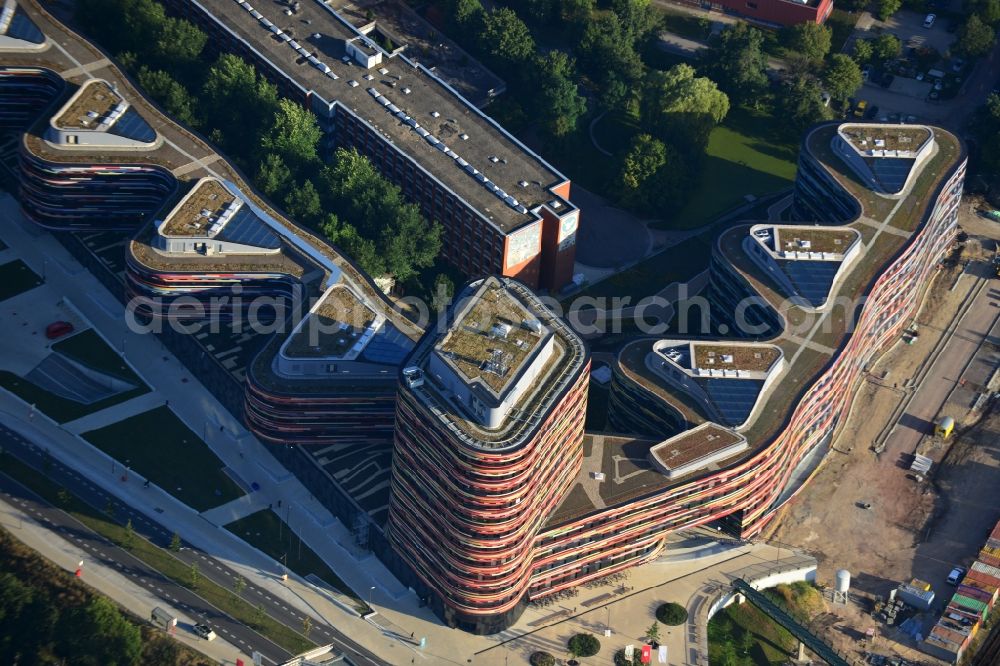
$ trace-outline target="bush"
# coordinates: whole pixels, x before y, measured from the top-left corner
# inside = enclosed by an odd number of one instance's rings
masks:
[[[687,610],[682,606],[676,603],[671,602],[662,604],[657,608],[656,613],[657,620],[669,626],[677,626],[682,624],[687,621],[688,615]]]
[[[626,657],[624,648],[617,650],[614,656],[614,662],[615,666],[641,666],[641,650],[635,650],[633,653],[633,657],[631,660]]]
[[[582,633],[573,636],[568,642],[569,651],[576,657],[589,657],[598,653],[601,647],[600,642],[595,635]]]
[[[543,651],[533,652],[529,660],[531,666],[555,666],[555,657],[550,653]]]

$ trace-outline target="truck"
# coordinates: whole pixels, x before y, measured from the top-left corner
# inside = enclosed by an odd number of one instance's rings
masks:
[[[946,441],[951,435],[953,431],[955,423],[954,418],[947,416],[940,419],[935,426],[934,435]]]
[[[177,618],[167,611],[159,607],[153,607],[150,618],[153,624],[160,627],[169,632],[172,633],[176,630],[177,622]]]

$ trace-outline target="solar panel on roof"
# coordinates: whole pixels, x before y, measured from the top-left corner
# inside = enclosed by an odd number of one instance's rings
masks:
[[[827,299],[834,279],[841,263],[836,261],[780,260],[779,265],[795,287],[798,295],[805,299],[814,307],[820,307]]]
[[[243,205],[222,229],[217,237],[221,240],[268,249],[280,249],[280,239],[277,233],[253,213],[249,206]]]
[[[259,12],[255,10],[251,10],[251,15],[258,20],[262,18],[262,14]]]
[[[129,107],[107,131],[111,134],[123,137],[144,143],[149,143],[155,140],[156,136],[155,131],[136,110]]]
[[[723,425],[734,427],[744,423],[749,416],[763,386],[763,380],[728,379],[722,378],[708,378],[700,380],[710,399],[722,417]]]

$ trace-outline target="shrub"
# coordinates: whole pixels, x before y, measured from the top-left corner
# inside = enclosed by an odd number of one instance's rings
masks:
[[[600,650],[600,642],[595,635],[581,633],[573,636],[568,642],[569,651],[576,657],[589,657],[597,654]]]
[[[550,653],[543,651],[533,652],[529,660],[531,666],[555,666],[555,657]]]
[[[671,602],[660,605],[656,611],[656,616],[659,621],[669,626],[677,626],[682,624],[687,621],[688,615],[687,610],[682,606],[676,603]]]

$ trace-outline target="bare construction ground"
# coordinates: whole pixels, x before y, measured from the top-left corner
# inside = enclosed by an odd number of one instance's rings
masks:
[[[952,566],[971,562],[1000,511],[1000,404],[982,403],[977,411],[970,408],[1000,359],[995,328],[1000,292],[988,278],[994,243],[991,239],[970,239],[960,261],[939,273],[918,316],[919,338],[912,346],[897,342],[875,365],[858,391],[851,415],[834,443],[834,451],[809,485],[778,516],[770,539],[813,553],[819,562],[818,582],[832,586],[836,570],[846,567],[853,575],[853,591],[859,598],[885,595],[900,582],[916,577],[931,583],[937,593],[936,609],[946,603],[952,589],[944,581]],[[865,631],[876,624],[859,605],[834,607],[836,630],[822,633],[846,650],[861,651]],[[913,650],[913,641],[898,640],[894,628],[879,627],[879,633],[895,640],[881,641],[877,651],[912,656],[929,664],[935,661]],[[952,415],[959,425],[950,443],[935,442],[931,434],[935,418]],[[915,449],[935,460],[929,479],[917,483],[908,469]],[[882,442],[886,448],[877,456],[870,447]]]

